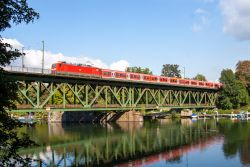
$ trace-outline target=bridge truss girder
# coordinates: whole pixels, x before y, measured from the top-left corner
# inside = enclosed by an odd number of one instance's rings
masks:
[[[143,86],[134,84],[127,85],[117,84],[100,84],[93,82],[75,83],[34,81],[17,81],[18,87],[18,98],[16,102],[19,111],[25,111],[33,109],[35,111],[44,111],[45,108],[50,108],[56,111],[59,111],[63,109],[66,111],[72,110],[77,111],[104,110],[102,111],[115,110],[115,111],[122,110],[145,110],[150,109],[173,108],[211,108],[215,107],[215,102],[217,97],[217,93],[218,92],[204,89],[184,89],[169,87],[164,88],[160,87]]]

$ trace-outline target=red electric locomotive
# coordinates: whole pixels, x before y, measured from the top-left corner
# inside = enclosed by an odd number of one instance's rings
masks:
[[[52,69],[51,67],[52,73],[66,73],[74,75],[75,74],[81,74],[94,76],[99,77],[101,76],[101,69],[94,67],[85,65],[77,64],[79,65],[69,64],[65,62],[57,62],[59,63],[52,64]]]

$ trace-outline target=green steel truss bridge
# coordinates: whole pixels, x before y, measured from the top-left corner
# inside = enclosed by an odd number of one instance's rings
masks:
[[[113,79],[106,79],[74,74],[74,75],[65,73],[57,74],[52,74],[50,70],[45,70],[33,68],[7,67],[6,69],[6,78],[17,82],[18,86],[18,99],[16,99],[17,112],[28,112],[57,111],[127,111],[134,110],[138,111],[153,110],[166,110],[176,108],[214,108],[218,93],[218,89],[213,89],[187,86],[173,85],[162,83],[153,83],[138,81],[133,81]]]

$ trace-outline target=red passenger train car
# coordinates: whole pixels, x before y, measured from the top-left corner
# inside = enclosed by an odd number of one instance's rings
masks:
[[[159,76],[147,74],[134,73],[121,71],[117,71],[108,69],[103,69],[87,65],[77,64],[71,64],[64,62],[57,62],[59,63],[52,64],[51,70],[53,75],[54,74],[62,74],[75,75],[92,76],[100,78],[105,78],[121,80],[126,80],[142,82],[149,82],[153,83],[156,82],[165,84],[176,85],[188,86],[197,87],[211,88],[218,89],[222,87],[222,84],[218,83],[209,82],[186,79],[169,77]]]

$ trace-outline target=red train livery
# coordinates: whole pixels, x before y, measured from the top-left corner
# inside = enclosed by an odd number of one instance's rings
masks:
[[[83,66],[71,64],[68,64],[64,62],[59,62],[55,64],[52,64],[52,69],[51,67],[52,72],[70,73],[75,74],[73,73],[81,74],[97,76],[100,76],[101,74],[101,69],[95,67],[87,66]]]
[[[95,67],[93,67],[88,65],[84,65],[78,64],[80,65],[65,63],[67,62],[57,62],[59,63],[52,64],[51,71],[52,69],[52,74],[62,74],[79,75],[92,76],[100,78],[103,78],[118,79],[135,81],[146,82],[153,82],[170,84],[175,85],[182,85],[198,87],[210,88],[214,88],[218,89],[222,87],[221,83],[208,82],[188,79],[176,78],[161,76],[152,75],[146,74],[134,73],[128,72],[118,71],[107,69],[102,69]]]

